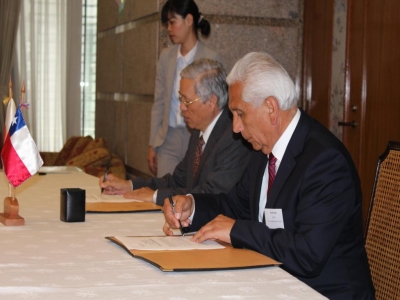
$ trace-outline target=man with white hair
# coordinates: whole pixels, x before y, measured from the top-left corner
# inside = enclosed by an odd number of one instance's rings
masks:
[[[238,61],[227,78],[229,89],[229,107],[233,114],[233,132],[239,132],[254,148],[247,170],[234,188],[226,194],[212,195],[198,194],[174,197],[174,214],[168,201],[163,208],[166,219],[163,232],[172,236],[171,228],[178,228],[180,219],[183,226],[198,232],[192,237],[192,241],[202,242],[209,239],[213,239],[231,243],[234,247],[252,249],[282,262],[282,268],[330,299],[374,299],[374,291],[364,245],[361,204],[362,197],[359,177],[351,157],[345,147],[330,131],[297,107],[297,98],[294,83],[282,66],[266,53],[250,53]]]

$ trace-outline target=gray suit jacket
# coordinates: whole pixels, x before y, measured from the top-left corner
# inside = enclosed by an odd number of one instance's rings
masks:
[[[199,138],[200,131],[193,129],[189,142],[189,146],[184,158],[176,167],[173,174],[167,174],[159,179],[155,177],[147,180],[141,178],[137,178],[132,181],[134,190],[141,187],[149,187],[153,189],[158,189],[157,200],[157,205],[163,205],[164,199],[170,195],[193,193],[217,193],[229,191],[241,177],[247,165],[249,156],[251,152],[251,148],[248,143],[243,140],[239,134],[233,133],[231,115],[227,107],[225,108],[214,127],[205,147],[197,173],[196,177],[193,176],[193,166],[196,148]]]
[[[151,113],[151,117],[150,140],[149,145],[155,148],[162,145],[166,136],[168,128],[172,94],[177,62],[177,53],[180,45],[173,45],[173,46],[163,49],[160,56],[157,66],[154,97],[154,102]],[[220,54],[207,47],[199,40],[194,58],[194,60],[202,58],[208,58],[222,62],[222,58]]]

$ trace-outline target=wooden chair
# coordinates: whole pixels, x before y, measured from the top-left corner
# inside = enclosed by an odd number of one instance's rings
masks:
[[[365,229],[366,247],[373,283],[376,291],[376,299],[400,299],[400,142],[394,142],[390,141],[385,152],[379,157],[373,190]]]

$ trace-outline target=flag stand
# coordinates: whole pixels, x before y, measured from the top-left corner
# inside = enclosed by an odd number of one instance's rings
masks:
[[[6,197],[4,200],[4,213],[0,213],[0,222],[6,226],[21,226],[25,225],[25,221],[24,218],[18,215],[19,211],[19,206],[18,201],[16,198]]]

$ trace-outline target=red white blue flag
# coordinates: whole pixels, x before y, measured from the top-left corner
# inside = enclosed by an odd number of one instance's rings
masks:
[[[36,173],[43,164],[43,162],[33,138],[31,136],[19,107],[15,108],[15,104],[13,99],[10,99],[7,109],[5,127],[5,138],[3,147],[1,153],[5,175],[12,186],[17,187]]]

